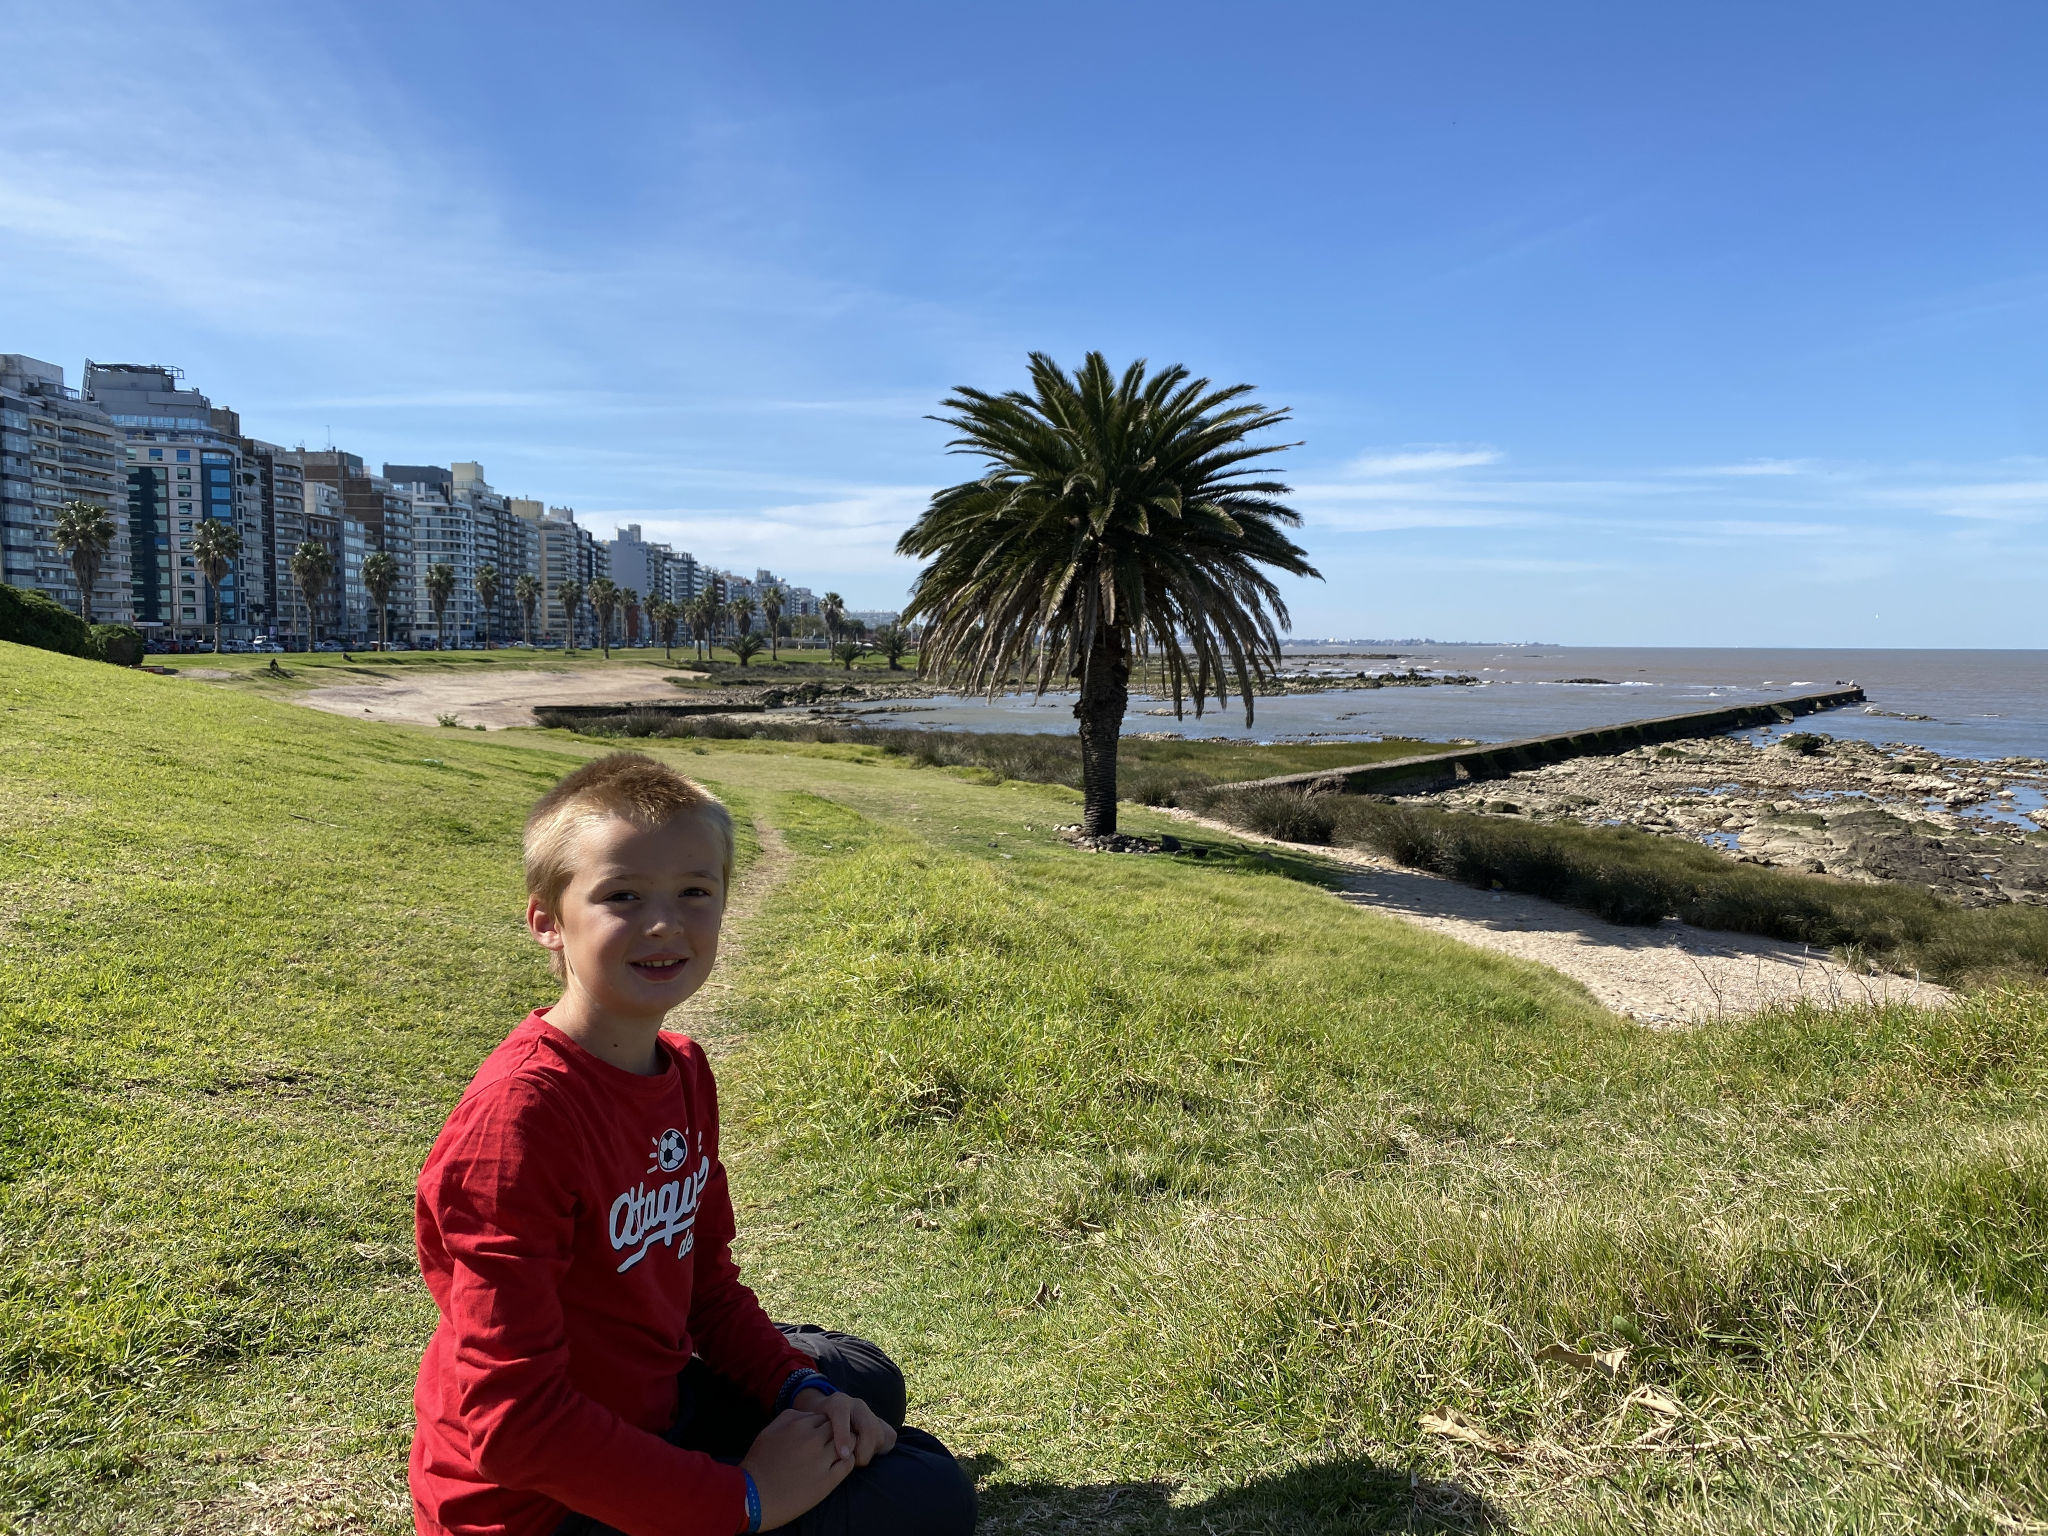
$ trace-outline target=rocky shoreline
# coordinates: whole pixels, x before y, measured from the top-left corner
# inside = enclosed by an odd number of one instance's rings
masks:
[[[1559,763],[1416,797],[1447,809],[1523,819],[1631,826],[1656,835],[1680,836],[1715,847],[1733,860],[1866,881],[1918,884],[1969,907],[2011,902],[2048,906],[2048,760],[2016,757],[1990,761],[1950,758],[1904,743],[1878,745],[1791,729],[1694,740]]]

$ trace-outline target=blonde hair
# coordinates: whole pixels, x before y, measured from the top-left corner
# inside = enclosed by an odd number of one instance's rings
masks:
[[[524,870],[528,897],[552,913],[573,876],[576,834],[595,822],[613,816],[650,829],[688,816],[711,831],[720,846],[722,887],[729,892],[734,852],[733,824],[727,808],[703,786],[644,754],[619,752],[595,760],[569,773],[538,800],[526,821],[523,838]],[[558,977],[564,973],[560,954],[550,954],[551,963]]]

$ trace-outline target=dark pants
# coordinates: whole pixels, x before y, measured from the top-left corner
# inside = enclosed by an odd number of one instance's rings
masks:
[[[901,1370],[876,1346],[864,1340],[811,1326],[780,1324],[792,1344],[815,1359],[817,1369],[842,1391],[858,1397],[899,1432],[895,1450],[853,1470],[826,1499],[785,1529],[803,1536],[968,1536],[976,1521],[976,1498],[970,1479],[936,1437],[903,1425],[907,1395]],[[737,1465],[773,1415],[736,1385],[697,1359],[680,1376],[677,1418],[665,1437],[671,1443]],[[559,1526],[554,1536],[618,1536],[613,1528],[574,1513]]]

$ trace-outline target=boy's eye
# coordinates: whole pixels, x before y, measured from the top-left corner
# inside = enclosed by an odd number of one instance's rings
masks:
[[[613,892],[603,899],[607,902],[612,902],[636,899],[633,892],[621,890]]]

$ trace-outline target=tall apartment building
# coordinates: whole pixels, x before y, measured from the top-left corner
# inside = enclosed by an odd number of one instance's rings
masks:
[[[473,585],[475,558],[472,523],[467,508],[457,501],[452,471],[439,466],[385,465],[383,477],[411,499],[413,524],[413,567],[409,595],[400,602],[408,633],[421,645],[461,644],[463,636],[474,629],[476,600]],[[438,622],[428,583],[434,566],[447,563],[454,571],[455,584]]]
[[[19,354],[0,354],[0,579],[10,585],[40,591],[77,612],[80,592],[68,559],[57,547],[54,534],[58,511],[66,501],[82,500],[107,510],[116,534],[94,586],[90,613],[96,622],[126,622],[133,616],[132,567],[138,556],[129,516],[124,444],[108,415],[65,386],[62,368]],[[143,551],[155,569],[154,545]]]
[[[261,542],[260,560],[272,594],[266,621],[257,627],[268,637],[302,636],[297,590],[290,569],[290,557],[307,538],[307,487],[299,452],[256,439],[242,439],[245,473],[254,473]]]
[[[512,588],[519,574],[530,572],[531,538],[529,525],[510,511],[511,498],[489,486],[481,464],[470,460],[452,463],[455,496],[470,518],[475,572],[489,566],[497,572],[496,592],[488,614],[471,572],[469,593],[474,600],[477,633],[503,640],[516,633],[520,622]]]
[[[308,484],[305,521],[307,541],[321,544],[327,552],[330,576],[311,606],[319,640],[334,640],[346,645],[359,645],[376,634],[376,617],[362,581],[362,565],[371,549],[365,525],[348,511],[343,494],[334,486],[318,481]]]
[[[772,585],[781,589],[783,596],[781,607],[781,617],[786,620],[802,616],[818,616],[822,611],[821,602],[809,588],[796,586],[766,569],[757,569],[753,583],[757,603],[760,590]]]
[[[399,564],[399,575],[391,596],[388,622],[393,645],[410,645],[419,631],[414,623],[418,579],[414,548],[414,499],[406,489],[386,477],[369,474],[360,456],[331,449],[314,452],[300,452],[296,456],[306,482],[330,484],[340,493],[344,512],[362,526],[369,551],[390,553]],[[367,617],[367,635],[375,635],[379,626],[374,610]]]
[[[529,538],[530,570],[541,582],[543,593],[536,638],[566,636],[563,610],[557,595],[561,582],[572,579],[586,586],[598,576],[613,574],[608,549],[576,522],[573,508],[546,506],[539,499],[509,498],[508,509],[525,523]],[[587,606],[579,608],[576,644],[594,641],[595,625]]]
[[[692,600],[702,589],[704,570],[688,552],[678,552],[666,543],[644,541],[640,524],[619,527],[616,536],[605,545],[614,582],[638,592],[646,604],[662,598],[682,605]]]
[[[125,439],[134,612],[139,626],[166,629],[183,643],[199,644],[210,636],[217,608],[223,636],[246,640],[270,620],[274,597],[263,557],[261,495],[254,469],[245,462],[238,414],[215,406],[201,391],[181,387],[182,369],[160,366],[86,361],[84,396],[105,411]],[[191,552],[197,529],[207,520],[228,522],[239,534],[242,550],[215,591],[209,588]]]
[[[413,496],[415,523],[415,632],[431,637],[435,632],[432,603],[425,584],[431,566],[446,563],[456,579],[443,619],[450,644],[467,644],[488,638],[502,641],[520,633],[524,621],[513,592],[518,576],[534,571],[531,524],[512,511],[512,499],[490,487],[480,463],[459,460],[450,466],[385,464],[384,478],[401,486]],[[476,576],[486,565],[497,572],[496,592],[487,613]]]

